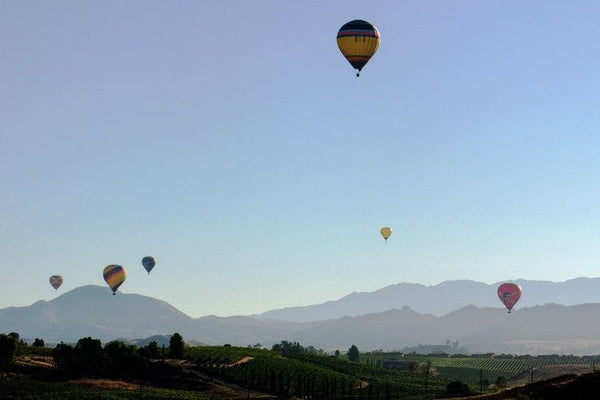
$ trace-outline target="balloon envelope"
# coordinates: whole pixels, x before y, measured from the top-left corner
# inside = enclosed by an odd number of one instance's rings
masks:
[[[143,267],[145,268],[149,275],[150,272],[154,267],[156,263],[156,262],[155,258],[150,256],[145,256],[147,257],[143,257],[142,262]]]
[[[112,290],[114,295],[119,287],[125,280],[127,276],[127,272],[125,268],[119,265],[109,265],[104,268],[103,275],[104,279],[108,285]]]
[[[392,229],[389,227],[385,227],[381,228],[380,232],[383,238],[387,241],[389,237],[390,237],[392,233]]]
[[[358,70],[357,77],[365,65],[375,53],[379,46],[381,38],[380,34],[376,27],[364,20],[353,20],[343,25],[338,32],[337,37],[337,43],[340,50],[344,56],[353,67]]]
[[[56,290],[61,286],[63,282],[63,278],[59,275],[52,275],[49,279],[49,281],[52,287]]]
[[[522,291],[520,286],[514,283],[502,283],[498,288],[497,294],[498,294],[499,299],[503,302],[509,313],[521,297]]]

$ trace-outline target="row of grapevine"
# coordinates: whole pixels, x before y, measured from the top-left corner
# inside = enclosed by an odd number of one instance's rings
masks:
[[[593,366],[595,361],[576,356],[544,357],[533,357],[523,358],[519,357],[509,358],[451,358],[445,357],[441,358],[426,356],[414,357],[413,359],[418,362],[431,361],[434,367],[453,367],[466,368],[511,374],[516,374],[534,368],[543,366],[566,365],[590,365],[590,370]]]
[[[436,369],[440,376],[448,380],[459,380],[477,387],[480,391],[482,382],[495,383],[498,378],[502,377],[506,379],[523,379],[523,376],[547,376],[548,370],[538,375],[534,375],[536,369],[566,366],[570,367],[577,366],[587,368],[591,371],[595,370],[597,356],[591,356],[584,357],[559,355],[531,356],[489,355],[488,357],[476,356],[471,357],[467,356],[459,357],[455,356],[419,355],[412,354],[396,358],[408,360],[418,363],[431,362],[432,366]],[[562,370],[557,369],[558,373]],[[530,371],[534,372],[529,375]]]
[[[214,364],[205,364],[197,366],[200,370],[216,375],[250,388],[279,396],[288,397],[292,396],[328,399],[341,398],[351,393],[353,389],[359,386],[359,382],[356,378],[330,370],[289,358],[266,355],[259,355],[245,362],[230,366],[218,366]]]
[[[230,365],[237,362],[245,357],[254,357],[267,354],[271,354],[271,350],[228,346],[194,346],[192,347],[186,347],[185,354],[186,358],[198,364]]]
[[[432,375],[428,376],[427,389],[425,386],[425,375],[412,372],[388,369],[377,366],[364,363],[351,363],[346,360],[333,357],[326,357],[314,355],[302,355],[297,358],[310,362],[344,373],[360,377],[361,381],[368,382],[372,392],[391,393],[392,398],[409,398],[413,396],[419,397],[423,395],[426,389],[431,394],[439,394],[445,391],[448,380]]]
[[[396,398],[411,399],[422,398],[426,392],[432,395],[444,393],[448,380],[430,375],[425,375],[402,371],[391,370],[348,361],[333,357],[306,354],[289,356],[283,356],[274,351],[229,347],[198,347],[188,349],[185,356],[196,365],[198,369],[206,373],[223,378],[254,390],[266,392],[279,396],[295,396],[301,398],[340,399],[389,399]]]

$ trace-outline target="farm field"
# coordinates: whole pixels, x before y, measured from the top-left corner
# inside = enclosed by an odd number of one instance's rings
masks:
[[[443,378],[422,375],[411,372],[391,370],[365,364],[350,362],[344,358],[338,358],[331,356],[300,354],[285,356],[273,351],[230,347],[191,347],[186,350],[186,359],[195,365],[198,370],[258,390],[286,398],[294,396],[311,396],[315,398],[373,398],[400,398],[412,399],[422,398],[426,391],[432,395],[444,393],[449,381]]]
[[[152,378],[139,377],[135,379],[85,378],[70,379],[62,376],[53,366],[52,358],[43,353],[22,355],[18,357],[10,372],[2,374],[0,381],[0,399],[79,399],[83,398],[106,399],[189,399],[286,398],[350,399],[354,398],[375,399],[421,399],[427,391],[431,396],[443,394],[449,381],[442,378],[386,369],[349,361],[343,357],[303,354],[284,355],[276,351],[237,347],[214,346],[210,347],[186,347],[183,360],[156,360],[152,370],[169,371],[168,379],[154,374]]]
[[[597,357],[549,356],[452,356],[385,353],[375,356],[362,354],[361,362],[350,362],[344,355],[334,356],[307,353],[289,354],[265,349],[225,346],[186,346],[183,359],[155,360],[157,367],[172,374],[165,378],[139,377],[135,379],[115,378],[66,378],[57,373],[47,349],[28,352],[19,356],[10,372],[0,375],[0,399],[79,399],[83,398],[104,399],[196,399],[200,400],[258,398],[373,399],[404,399],[441,398],[448,395],[448,385],[455,380],[467,383],[471,394],[494,394],[500,388],[495,384],[501,376],[508,387],[516,387],[562,376],[581,376],[594,370]],[[382,360],[402,360],[402,365],[412,367],[405,369],[384,368]]]
[[[596,364],[599,360],[597,356],[589,356],[581,357],[577,356],[553,355],[527,356],[496,355],[453,356],[443,355],[423,355],[413,354],[401,355],[397,353],[383,354],[375,356],[365,356],[366,361],[373,364],[382,364],[382,360],[402,360],[419,364],[430,362],[438,376],[451,380],[458,380],[478,387],[483,380],[493,384],[500,377],[505,378],[509,386],[547,379],[566,374],[594,372]]]

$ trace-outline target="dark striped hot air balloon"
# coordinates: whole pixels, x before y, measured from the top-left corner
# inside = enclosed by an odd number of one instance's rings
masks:
[[[113,295],[116,295],[116,291],[125,280],[127,276],[127,272],[125,268],[119,265],[109,265],[104,268],[103,275],[104,279],[113,292]]]
[[[337,37],[337,43],[340,50],[349,63],[358,71],[356,75],[359,76],[362,69],[365,65],[375,53],[379,46],[381,38],[380,34],[376,27],[368,22],[363,20],[353,20],[343,25],[338,32]]]

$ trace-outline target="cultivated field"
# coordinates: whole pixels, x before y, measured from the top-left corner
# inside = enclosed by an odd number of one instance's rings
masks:
[[[342,355],[338,357],[320,354],[285,354],[271,350],[226,346],[186,346],[183,360],[161,359],[151,361],[171,375],[162,381],[140,378],[133,379],[96,377],[65,378],[57,372],[48,349],[40,349],[35,352],[20,355],[9,372],[2,373],[0,380],[0,399],[53,399],[164,399],[185,400],[295,398],[332,399],[406,399],[443,398],[449,396],[449,383],[457,380],[468,384],[469,394],[500,394],[499,381],[511,387],[554,378],[560,375],[568,378],[557,378],[556,382],[572,382],[578,374],[594,371],[597,357],[549,356],[453,356],[382,353],[376,355],[363,355],[360,362],[350,362]],[[383,367],[383,360],[401,360],[405,368],[397,369]],[[543,382],[539,382],[540,389],[548,386]]]

